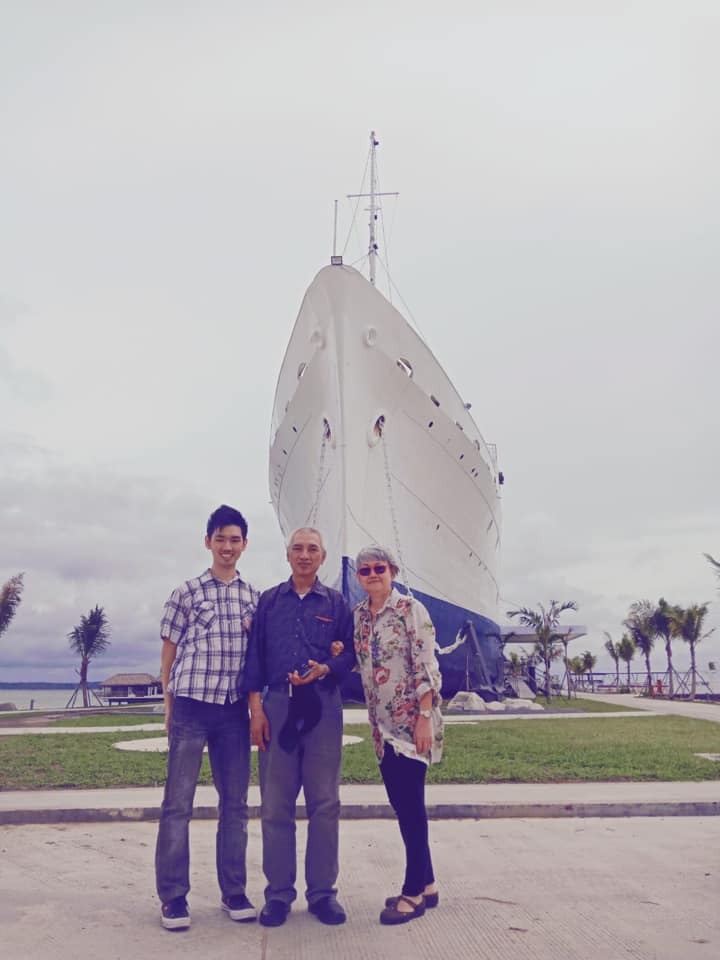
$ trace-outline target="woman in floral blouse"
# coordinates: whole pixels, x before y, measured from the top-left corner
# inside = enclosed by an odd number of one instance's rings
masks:
[[[400,569],[388,550],[378,547],[368,547],[357,554],[356,565],[358,580],[368,596],[354,610],[354,643],[369,713],[375,749],[389,800],[397,816],[406,851],[406,873],[400,896],[388,897],[379,922],[386,924],[403,923],[422,915],[427,907],[437,907],[439,897],[430,855],[424,794],[427,766],[441,759],[443,740],[443,723],[440,708],[441,677],[435,654],[435,630],[425,607],[415,598],[400,594],[392,585]]]

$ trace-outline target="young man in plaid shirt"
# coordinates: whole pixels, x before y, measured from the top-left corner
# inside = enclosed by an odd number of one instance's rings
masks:
[[[178,930],[191,926],[186,896],[189,890],[189,829],[194,796],[204,749],[207,744],[214,782],[220,798],[216,851],[217,874],[221,893],[221,906],[234,921],[254,921],[257,912],[246,896],[247,799],[250,761],[249,721],[247,695],[242,689],[248,634],[260,593],[240,577],[235,566],[247,545],[247,523],[240,512],[223,504],[209,516],[205,545],[212,555],[212,566],[197,578],[186,581],[167,600],[161,624],[161,675],[165,699],[165,713],[169,742],[168,767],[156,849],[156,886],[162,904],[161,921],[165,929]]]

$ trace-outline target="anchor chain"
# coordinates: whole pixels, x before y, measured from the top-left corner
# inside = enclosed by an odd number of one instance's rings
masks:
[[[400,568],[403,585],[405,586],[408,596],[413,596],[408,580],[401,546],[399,528],[393,495],[392,482],[387,442],[385,437],[386,423],[385,418],[381,416],[379,426],[380,440],[383,452],[388,501],[397,557]]]
[[[330,426],[327,419],[323,419],[323,430],[320,453],[317,480],[314,501],[311,508],[308,521],[308,525],[312,527],[316,527],[320,496],[324,482],[324,468],[327,445],[331,435]]]

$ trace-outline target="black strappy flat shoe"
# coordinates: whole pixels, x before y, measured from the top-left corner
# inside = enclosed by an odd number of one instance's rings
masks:
[[[380,923],[387,925],[395,925],[404,923],[421,916],[425,913],[425,897],[417,904],[409,898],[403,895],[401,895],[395,899],[394,905],[386,906],[380,915]],[[402,901],[412,907],[411,911],[404,912],[398,911],[398,903]]]

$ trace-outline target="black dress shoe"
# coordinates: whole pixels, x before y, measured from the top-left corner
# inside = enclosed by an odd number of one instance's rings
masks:
[[[268,927],[276,927],[284,924],[290,911],[290,905],[283,901],[275,900],[269,900],[263,907],[259,915],[259,920],[260,924]]]
[[[328,896],[308,905],[308,910],[314,915],[324,924],[333,925],[343,924],[346,920],[346,913],[334,896]]]

